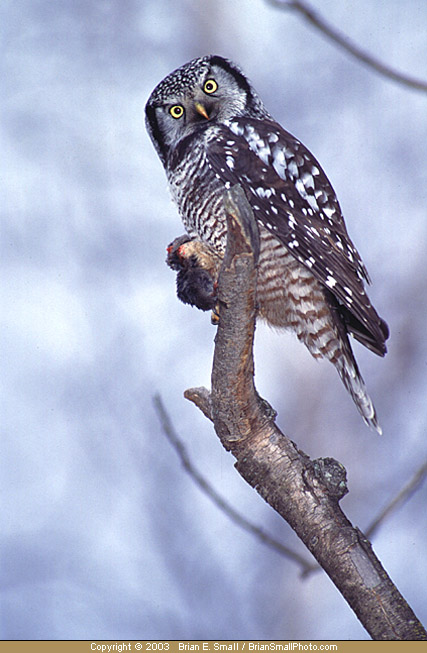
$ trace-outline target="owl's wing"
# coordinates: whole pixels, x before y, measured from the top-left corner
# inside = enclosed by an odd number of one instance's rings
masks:
[[[217,126],[205,143],[207,158],[216,175],[226,184],[240,184],[243,188],[259,223],[276,236],[296,258],[303,265],[328,289],[338,302],[338,309],[353,335],[376,353],[383,355],[387,351],[384,342],[388,335],[388,328],[372,306],[364,288],[364,281],[370,282],[367,271],[347,232],[339,204],[334,191],[320,165],[306,147],[285,130],[277,122],[245,118],[234,118],[223,126]]]

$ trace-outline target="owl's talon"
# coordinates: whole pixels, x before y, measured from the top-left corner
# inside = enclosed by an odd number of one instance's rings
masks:
[[[220,320],[219,311],[219,305],[218,302],[212,310],[211,315],[211,324],[215,326],[218,326]]]

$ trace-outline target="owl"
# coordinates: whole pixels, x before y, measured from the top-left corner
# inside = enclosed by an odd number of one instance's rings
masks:
[[[374,406],[368,394],[350,345],[349,334],[380,357],[386,353],[387,325],[371,304],[365,289],[369,276],[358,252],[349,237],[337,197],[322,167],[306,147],[273,119],[249,81],[238,66],[221,56],[209,55],[193,60],[174,71],[157,85],[146,104],[146,127],[166,172],[170,189],[187,233],[187,242],[197,243],[192,247],[179,246],[175,265],[194,275],[196,269],[208,270],[208,275],[219,266],[207,263],[209,256],[221,260],[225,252],[227,223],[223,199],[225,190],[236,184],[240,184],[252,209],[259,229],[260,243],[257,283],[258,316],[273,327],[293,330],[315,358],[325,358],[332,363],[366,423],[381,433]],[[214,293],[216,280],[205,277],[207,295]]]

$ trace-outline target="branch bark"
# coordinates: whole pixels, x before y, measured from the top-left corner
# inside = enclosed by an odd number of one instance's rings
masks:
[[[213,422],[215,430],[223,445],[236,459],[235,467],[242,476],[292,527],[337,587],[373,639],[380,640],[427,640],[426,631],[388,576],[363,533],[349,522],[339,506],[339,500],[347,492],[345,468],[332,458],[312,460],[278,429],[274,422],[274,410],[257,394],[254,383],[253,345],[256,308],[256,263],[259,246],[254,217],[242,189],[237,185],[224,195],[228,218],[228,232],[227,247],[218,283],[219,311],[220,318],[215,341],[211,393],[201,388],[186,390],[185,396],[196,404]]]

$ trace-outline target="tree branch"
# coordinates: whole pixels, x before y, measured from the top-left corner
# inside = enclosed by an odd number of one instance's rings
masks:
[[[225,195],[227,214],[227,247],[218,283],[219,313],[220,317],[215,342],[211,395],[199,389],[186,391],[187,398],[204,407],[204,414],[212,419],[217,434],[223,445],[236,459],[236,468],[242,476],[291,526],[335,584],[374,640],[427,639],[427,634],[413,612],[392,582],[376,557],[369,542],[360,530],[353,527],[337,504],[346,491],[345,469],[333,459],[312,460],[279,430],[273,420],[271,407],[258,396],[254,384],[253,345],[256,305],[256,262],[258,247],[257,231],[253,214],[241,188],[235,187]]]
[[[289,9],[297,11],[307,21],[330,40],[335,43],[342,49],[358,60],[366,65],[376,72],[393,81],[419,91],[427,92],[427,82],[404,74],[397,71],[367,53],[328,23],[306,3],[297,0],[293,1],[279,0],[268,0],[269,4],[275,7],[285,10]]]

